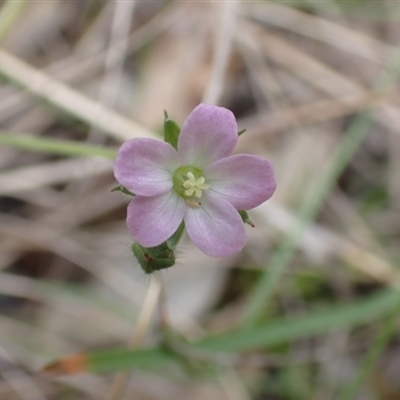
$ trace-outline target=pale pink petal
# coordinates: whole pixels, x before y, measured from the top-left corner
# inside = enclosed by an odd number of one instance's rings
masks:
[[[114,167],[114,173],[116,180],[133,193],[140,196],[153,196],[165,193],[171,189],[173,183],[172,178],[174,170],[179,166],[177,153],[171,145],[160,140],[148,138],[135,138],[123,144],[120,149]]]
[[[223,198],[233,205],[237,210],[247,210],[256,207],[271,197],[275,190],[276,186],[272,165],[266,160],[257,156],[245,154],[238,154],[222,159],[207,167],[204,171],[206,182],[211,186],[210,190]]]
[[[241,251],[246,242],[246,236],[243,222],[237,210],[229,203],[223,199],[210,195],[204,195],[201,199],[201,205],[198,207],[188,207],[184,219],[187,232],[190,238],[199,249],[206,254],[213,257],[226,257]]]
[[[127,225],[134,239],[141,245],[145,247],[153,247],[159,245],[170,237],[177,229],[183,218],[185,211],[185,205],[184,200],[173,191],[166,192],[168,193],[153,197],[147,197],[137,196],[130,202],[127,212]]]
[[[186,120],[183,126],[179,137],[178,146],[178,153],[183,165],[193,165],[201,168],[224,157],[231,155],[236,145],[238,137],[237,124],[234,116],[232,112],[225,108],[203,104],[199,104],[191,113]]]

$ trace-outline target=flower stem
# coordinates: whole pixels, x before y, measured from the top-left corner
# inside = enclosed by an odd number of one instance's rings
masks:
[[[127,344],[131,347],[138,347],[142,342],[149,327],[157,307],[162,289],[162,282],[158,274],[154,274],[150,276],[150,282],[143,305],[141,309],[135,329],[131,338]],[[116,375],[112,385],[109,397],[109,400],[119,400],[123,395],[127,385],[129,377],[129,372],[121,372]]]
[[[162,272],[159,272],[154,274],[155,278],[159,280],[160,281],[161,291],[158,303],[160,319],[160,326],[161,330],[165,333],[168,329],[170,325],[168,321],[169,321],[167,306],[166,297],[165,285],[163,279]]]

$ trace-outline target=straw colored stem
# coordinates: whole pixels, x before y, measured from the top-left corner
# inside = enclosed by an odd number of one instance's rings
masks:
[[[152,274],[150,284],[139,316],[138,321],[133,334],[129,342],[129,347],[136,347],[141,344],[149,327],[160,297],[162,284],[157,274]],[[125,372],[119,372],[116,376],[112,386],[109,398],[111,400],[119,400],[122,396],[128,383],[129,373]]]

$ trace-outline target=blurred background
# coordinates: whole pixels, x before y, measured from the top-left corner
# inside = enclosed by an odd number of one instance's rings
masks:
[[[180,124],[200,101],[231,108],[243,133],[236,151],[267,157],[274,165],[278,188],[271,200],[248,213],[256,228],[247,227],[248,245],[238,256],[219,260],[205,256],[185,238],[178,248],[177,265],[163,273],[169,323],[174,331],[203,350],[183,355],[189,363],[133,368],[124,398],[136,400],[271,400],[400,399],[399,259],[400,227],[400,52],[400,2],[391,0],[177,1],[8,0],[0,5],[0,399],[108,399],[115,370],[99,371],[94,362],[85,364],[80,374],[45,374],[42,367],[71,354],[125,346],[130,340],[151,279],[143,273],[129,250],[132,240],[125,224],[127,197],[110,191],[116,184],[111,170],[116,151],[123,141],[139,136],[162,137],[163,111]],[[157,311],[141,346],[159,349],[160,335]]]

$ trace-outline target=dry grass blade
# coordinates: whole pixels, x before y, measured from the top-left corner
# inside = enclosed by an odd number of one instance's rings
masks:
[[[328,66],[290,44],[285,40],[253,24],[245,23],[246,28],[251,30],[253,36],[259,38],[262,50],[267,57],[286,68],[309,84],[333,96],[340,96],[361,93],[363,89],[360,85],[345,77]]]
[[[112,337],[119,339],[123,336],[122,331],[127,334],[131,332],[131,321],[134,317],[126,319],[126,315],[131,314],[131,307],[123,300],[117,303],[119,305],[121,313],[116,314],[113,310],[95,301],[96,289],[88,289],[85,297],[76,296],[73,290],[63,290],[57,283],[45,282],[40,282],[36,279],[3,272],[0,275],[0,294],[5,295],[12,296],[27,300],[31,300],[42,303],[45,305],[49,313],[60,313],[66,319],[70,319],[72,324],[81,321],[85,320],[85,316],[89,314],[93,316],[89,322],[91,329],[100,329]],[[60,335],[57,343],[57,333],[53,331],[52,335],[53,344],[59,353],[75,351],[72,343],[66,344],[66,339],[61,339],[64,337]],[[50,331],[42,339],[43,345],[50,336]],[[40,337],[40,331],[37,331],[38,337]]]
[[[227,65],[229,59],[230,51],[233,39],[237,16],[237,12],[240,2],[225,2],[220,4],[222,12],[222,21],[220,25],[214,55],[214,60],[208,85],[203,96],[203,102],[210,104],[218,104],[222,93],[224,82],[226,65]]]
[[[0,375],[5,379],[22,400],[46,400],[47,397],[42,391],[36,384],[34,380],[25,372],[21,369],[16,366],[8,353],[4,348],[0,347],[0,355],[1,359],[11,364],[0,371]]]
[[[116,292],[137,304],[141,303],[142,288],[126,273],[116,268],[111,261],[107,260],[105,256],[100,255],[89,249],[74,239],[75,234],[71,233],[72,237],[62,236],[60,232],[56,233],[53,229],[47,228],[14,216],[0,215],[0,231],[4,234],[14,237],[43,249],[47,249],[54,253],[59,255],[91,273],[107,286],[113,288]]]
[[[70,159],[59,161],[34,165],[0,173],[0,194],[7,195],[20,191],[26,191],[43,187],[59,183],[64,183],[69,181],[76,180],[105,173],[111,171],[112,167],[112,162],[108,160],[97,158],[91,158],[83,159]]]
[[[159,302],[162,289],[162,284],[161,277],[154,274],[151,278],[150,282],[135,328],[134,332],[129,342],[129,347],[138,347],[142,343],[149,328],[152,319],[156,310],[158,302]],[[129,373],[125,372],[120,372],[115,377],[111,389],[109,399],[112,400],[118,400],[122,397],[127,385],[129,377]]]
[[[360,111],[367,109],[374,109],[393,104],[393,105],[400,101],[400,91],[398,86],[390,88],[366,91],[363,93],[351,94],[344,96],[338,96],[333,99],[322,100],[308,104],[289,107],[274,110],[267,114],[258,115],[244,118],[241,120],[241,124],[254,134],[259,135],[282,133],[289,129],[300,126],[304,126],[352,115]]]
[[[44,100],[83,121],[98,128],[120,140],[127,140],[137,136],[146,137],[154,137],[154,134],[143,127],[123,116],[111,111],[87,97],[68,87],[29,65],[21,60],[4,51],[0,51],[0,73],[8,79],[17,83],[30,93]]]
[[[362,85],[352,80],[345,77],[328,66],[303,52],[297,49],[286,41],[272,34],[266,32],[262,29],[254,26],[248,26],[247,29],[252,29],[254,35],[260,37],[262,48],[266,55],[275,62],[283,66],[302,79],[311,86],[323,91],[333,96],[361,95],[366,93]],[[395,129],[397,132],[397,127],[400,121],[400,114],[397,109],[389,104],[384,103],[382,107],[385,112],[390,113],[391,119],[384,115],[377,115],[379,121],[390,129]]]
[[[105,62],[107,54],[105,50],[96,54],[88,56],[78,45],[75,54],[47,66],[42,72],[61,82],[72,84],[76,84],[91,78],[100,72]],[[130,55],[147,44],[153,39],[162,33],[166,29],[178,21],[185,13],[189,7],[178,8],[171,6],[156,16],[142,27],[135,31],[129,36],[127,54]],[[19,112],[28,106],[32,106],[32,101],[25,92],[10,92],[9,88],[1,88],[0,91],[2,100],[0,100],[0,120],[6,119],[10,114]],[[115,53],[121,56],[123,55],[124,42],[119,41],[114,49]],[[116,63],[120,62],[119,57],[112,60]]]
[[[284,5],[268,3],[267,7],[262,7],[258,4],[248,3],[243,10],[243,15],[264,23],[294,32],[314,40],[321,41],[329,45],[334,46],[352,53],[357,54],[375,63],[382,64],[385,59],[394,51],[395,47],[362,33],[314,15],[309,14]]]
[[[106,51],[105,64],[105,74],[100,85],[98,102],[110,110],[114,109],[120,91],[120,87],[122,76],[125,58],[127,54],[128,36],[135,6],[135,0],[128,2],[115,2],[114,12],[108,47]],[[86,141],[100,143],[99,138],[95,139],[97,132],[92,128]]]
[[[347,239],[319,225],[314,225],[306,230],[300,242],[300,247],[307,253],[311,254],[317,252],[319,259],[325,259],[329,257],[339,257],[354,268],[371,277],[387,285],[396,288],[400,288],[400,275],[390,263],[367,249],[357,246]],[[277,229],[288,233],[293,229],[296,223],[296,217],[287,210],[271,201],[262,205],[258,208],[266,223],[271,224]]]

